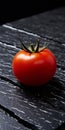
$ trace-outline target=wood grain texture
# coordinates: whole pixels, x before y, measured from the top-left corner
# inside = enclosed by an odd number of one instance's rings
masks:
[[[18,123],[18,121],[10,116],[7,112],[6,114],[5,111],[4,112],[1,108],[0,111],[0,129],[3,130],[30,130],[22,125],[23,124]]]
[[[20,123],[26,125],[24,124],[29,123],[25,126],[29,128],[32,130],[54,130],[64,122],[65,122],[65,58],[64,60],[65,54],[65,48],[64,37],[62,37],[63,33],[64,35],[63,29],[65,28],[60,29],[58,26],[64,26],[63,21],[64,19],[65,21],[63,10],[65,9],[63,8],[56,10],[31,17],[26,19],[22,19],[18,21],[11,23],[9,23],[0,27],[0,55],[1,59],[0,60],[0,105],[4,107],[4,109],[7,108],[7,110],[10,110],[10,115],[12,111],[16,119],[18,117],[20,120],[22,122]],[[50,49],[53,51],[57,59],[57,68],[56,73],[53,79],[46,85],[45,85],[41,88],[30,88],[32,89],[25,88],[23,84],[20,84],[14,76],[12,72],[11,64],[12,62],[13,57],[20,49],[21,44],[17,37],[18,37],[18,35],[27,46],[29,42],[33,42],[35,44],[36,39],[39,38],[40,40],[41,45],[45,42],[50,43],[49,48]],[[51,30],[53,30],[57,27],[57,30],[53,31]],[[60,37],[60,31],[62,32],[62,35]],[[59,18],[61,19],[60,21],[59,23]],[[53,28],[53,29],[50,29],[50,27]],[[51,24],[50,26],[50,22],[51,20]],[[54,31],[55,33],[55,34],[53,33]],[[58,30],[59,28],[59,32]],[[56,38],[55,36],[56,34]]]

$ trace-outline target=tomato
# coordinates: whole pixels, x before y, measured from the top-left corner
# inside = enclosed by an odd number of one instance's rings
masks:
[[[53,53],[54,52],[52,52],[47,48],[42,49],[41,51],[31,52],[28,51],[24,49],[25,50],[19,50],[21,51],[17,52],[13,59],[12,64],[12,69],[15,76],[19,81],[25,85],[30,86],[39,86],[47,83],[54,75],[56,71],[56,58]],[[37,50],[39,50],[38,47]]]

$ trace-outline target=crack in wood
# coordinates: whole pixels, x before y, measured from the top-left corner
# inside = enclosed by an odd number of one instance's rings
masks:
[[[28,35],[40,38],[40,36],[31,32],[26,31],[24,30],[18,29],[8,25],[4,24],[5,25],[1,25],[4,27],[10,29],[14,31],[20,32]]]
[[[15,85],[16,86],[20,87],[20,85],[7,78],[3,76],[0,75],[0,79],[7,81],[10,83]]]
[[[53,39],[53,37],[45,36],[40,36],[41,38],[45,38],[49,40],[57,43],[62,44],[62,42],[58,40]]]
[[[12,50],[12,48],[18,50],[19,50],[21,49],[13,45],[9,45],[9,42],[6,43],[1,40],[0,41],[0,45],[2,45],[6,47],[10,47]]]
[[[38,128],[34,125],[24,120],[18,116],[13,112],[7,108],[0,104],[0,109],[4,110],[4,111],[10,115],[11,117],[15,118],[18,122],[19,123],[23,125],[31,130],[38,130]]]
[[[60,44],[62,44],[62,42],[58,40],[54,39],[52,38],[54,37],[44,36],[43,36],[30,32],[24,30],[18,29],[14,27],[4,24],[5,25],[1,25],[5,28],[10,29],[14,31],[20,32],[31,36],[31,35],[38,38],[44,38],[50,40],[51,40]]]

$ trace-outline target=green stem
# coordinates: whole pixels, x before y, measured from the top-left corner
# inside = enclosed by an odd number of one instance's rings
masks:
[[[31,53],[31,50],[28,49],[30,48],[28,48],[23,44],[22,40],[18,37],[18,38],[21,43],[23,50],[27,51]]]
[[[39,52],[40,52],[47,48],[49,44],[50,43],[45,43],[43,47],[39,48]]]
[[[37,40],[35,52],[38,52],[39,50],[39,40]]]
[[[35,52],[34,45],[32,43],[30,46],[32,52]]]
[[[39,39],[37,41],[35,46],[32,44],[30,44],[29,48],[23,44],[22,40],[18,37],[18,38],[21,43],[23,50],[24,50],[30,53],[35,53],[40,52],[47,48],[47,47],[49,44],[50,43],[45,43],[43,47],[40,48],[39,45],[40,44]]]

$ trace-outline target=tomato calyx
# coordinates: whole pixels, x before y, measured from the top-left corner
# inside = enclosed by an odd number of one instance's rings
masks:
[[[22,45],[23,49],[31,53],[39,52],[39,40],[38,42],[37,40],[36,45],[33,45],[32,42],[28,48],[22,43]]]
[[[47,46],[50,44],[46,43],[41,47],[40,48],[40,43],[39,38],[36,42],[36,46],[35,44],[34,46],[32,42],[29,47],[25,46],[22,42],[21,39],[19,39],[21,42],[23,50],[24,50],[30,53],[37,53],[42,51],[47,48]]]

